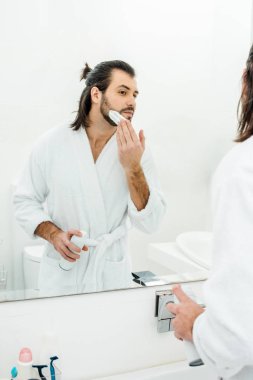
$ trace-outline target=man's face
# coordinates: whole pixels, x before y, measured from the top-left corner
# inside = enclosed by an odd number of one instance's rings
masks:
[[[109,110],[114,110],[119,112],[122,116],[131,121],[135,111],[136,105],[136,98],[138,94],[136,80],[128,74],[122,70],[114,69],[112,72],[111,80],[110,84],[101,98],[100,111],[104,118],[110,125],[115,126],[115,123],[109,118],[108,114]]]

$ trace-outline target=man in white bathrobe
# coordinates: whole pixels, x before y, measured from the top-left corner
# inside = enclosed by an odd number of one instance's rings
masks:
[[[239,120],[238,136],[236,140],[238,143],[223,159],[214,176],[212,189],[213,217],[213,266],[211,275],[204,287],[204,299],[206,306],[205,311],[188,297],[179,286],[174,287],[174,292],[181,303],[177,305],[169,304],[168,309],[176,315],[174,324],[176,338],[193,341],[201,358],[205,363],[215,367],[220,378],[238,380],[253,380],[253,374],[253,100],[253,46],[248,57],[246,68],[243,77],[243,87],[241,99],[241,112]]]
[[[19,181],[14,197],[15,213],[17,220],[31,237],[39,236],[47,240],[40,270],[39,285],[42,295],[61,294],[76,292],[90,292],[108,289],[128,287],[131,283],[131,269],[129,257],[127,253],[127,233],[130,224],[147,233],[151,233],[156,230],[165,211],[165,202],[159,187],[152,158],[145,146],[145,138],[142,129],[137,135],[131,123],[135,110],[138,92],[134,69],[128,64],[122,61],[107,61],[99,64],[92,70],[86,65],[82,73],[86,85],[81,96],[76,118],[72,125],[64,125],[53,129],[43,135],[35,145]],[[81,236],[81,230],[86,231],[86,237],[96,242],[94,247],[83,246],[83,251],[71,242],[72,235]],[[117,111],[125,118],[118,126],[109,118],[108,113],[110,109]],[[61,257],[70,262],[76,262],[71,270],[65,271],[58,265]]]

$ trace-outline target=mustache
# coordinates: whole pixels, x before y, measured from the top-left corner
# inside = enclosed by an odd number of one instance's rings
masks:
[[[127,107],[129,108],[122,109],[120,112],[130,111],[133,112],[135,111],[133,107]]]

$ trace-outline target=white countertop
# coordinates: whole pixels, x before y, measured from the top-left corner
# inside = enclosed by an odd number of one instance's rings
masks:
[[[204,280],[208,278],[209,272],[208,270],[193,262],[185,256],[175,242],[164,242],[162,243],[153,243],[149,244],[148,253],[148,258],[153,261],[167,268],[171,271],[175,272],[175,274],[166,276],[158,276],[164,278],[170,278],[170,282],[173,281],[174,283],[173,276],[177,282],[179,278],[182,281],[191,281]]]

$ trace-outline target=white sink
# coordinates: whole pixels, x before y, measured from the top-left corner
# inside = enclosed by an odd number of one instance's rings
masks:
[[[182,253],[193,262],[197,264],[206,269],[210,269],[212,264],[212,233],[207,231],[191,231],[180,234],[176,239],[177,246],[181,249]]]
[[[186,274],[191,273],[196,275],[195,280],[200,280],[199,275],[207,278],[212,264],[212,233],[207,231],[190,231],[178,235],[175,242],[171,242],[153,243],[149,244],[149,251],[148,255],[149,259],[169,269],[173,272],[180,274]]]
[[[214,370],[209,367],[205,365],[197,367],[189,367],[187,361],[182,361],[184,362],[179,362],[146,369],[127,373],[123,374],[119,374],[112,376],[107,377],[99,378],[99,380],[204,380],[217,380],[217,375]]]
[[[187,257],[177,245],[175,242],[164,242],[162,243],[153,243],[149,244],[148,249],[148,258],[153,261],[175,273],[183,277],[185,281],[194,281],[202,280],[208,278],[209,271],[194,262]]]

